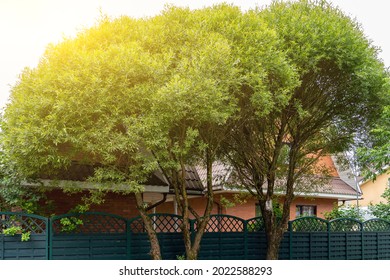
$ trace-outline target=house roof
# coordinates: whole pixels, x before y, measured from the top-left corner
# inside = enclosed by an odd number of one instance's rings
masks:
[[[333,197],[343,199],[347,197],[356,197],[359,193],[349,184],[340,178],[338,171],[330,157],[327,157],[321,160],[321,164],[325,164],[330,166],[331,170],[330,174],[333,175],[328,182],[321,186],[316,188],[315,192],[307,191],[301,194],[311,196],[309,195],[319,196],[323,195],[327,197]],[[226,185],[232,185],[231,168],[225,164],[218,161],[212,164],[213,172],[213,186],[214,190],[223,191],[229,191],[226,187]],[[207,174],[205,168],[201,166],[197,166],[198,173],[201,181],[206,187]]]
[[[227,165],[219,161],[217,161],[212,164],[212,171],[213,175],[212,178],[212,182],[214,190],[218,189],[222,189],[224,185],[228,182],[230,178],[231,168]],[[205,188],[207,185],[207,171],[205,167],[200,165],[199,164],[196,168],[198,174],[201,182]]]
[[[54,174],[45,174],[39,175],[40,179],[54,180],[75,181],[79,181],[83,182],[88,180],[87,179],[93,176],[96,168],[100,167],[99,165],[83,164],[76,162],[72,162],[71,165],[58,171]],[[157,186],[168,186],[168,183],[160,171],[156,171],[150,175],[144,185]]]
[[[98,165],[84,164],[77,162],[73,162],[68,167],[58,171],[54,174],[45,174],[39,175],[40,179],[47,180],[59,180],[63,181],[84,182],[89,178],[93,176],[96,168],[101,167]],[[186,185],[187,190],[190,192],[202,193],[204,189],[201,181],[195,167],[186,166],[186,171],[185,175]],[[143,185],[147,186],[164,187],[168,187],[169,185],[168,181],[160,170],[157,170],[151,174],[147,180]],[[173,191],[170,187],[170,192],[174,192]]]
[[[356,196],[357,194],[356,190],[351,186],[345,182],[345,181],[338,177],[332,177],[329,183],[329,186],[330,184],[331,188],[325,188],[320,192],[327,193],[337,194],[346,195],[352,195]]]
[[[205,190],[204,189],[202,182],[198,173],[196,167],[188,166],[185,167],[186,171],[185,175],[186,183],[186,187],[187,191],[194,191],[200,193],[201,193]]]

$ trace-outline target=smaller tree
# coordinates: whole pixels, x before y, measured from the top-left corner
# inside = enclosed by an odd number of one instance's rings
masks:
[[[361,167],[364,178],[375,180],[378,174],[382,174],[390,171],[389,167],[390,163],[390,105],[384,107],[381,117],[377,121],[375,127],[369,133],[367,139],[363,143],[358,150],[358,160]],[[387,93],[387,102],[390,102],[390,95],[388,90]]]
[[[390,221],[390,190],[388,187],[384,192],[381,197],[385,199],[385,202],[381,202],[377,204],[373,205],[374,204],[369,205],[368,208],[372,215],[378,218],[384,219]]]

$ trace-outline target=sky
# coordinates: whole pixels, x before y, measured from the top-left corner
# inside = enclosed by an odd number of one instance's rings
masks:
[[[240,7],[244,10],[258,6],[268,5],[272,0],[227,0],[223,1],[215,0],[145,0],[141,1],[137,0],[0,0],[0,108],[4,107],[8,99],[11,88],[16,82],[21,71],[26,67],[36,67],[48,44],[60,42],[64,37],[73,37],[80,31],[93,25],[102,13],[114,18],[123,15],[134,17],[152,16],[157,14],[168,4],[193,8],[200,8],[223,2],[232,3]],[[374,45],[381,48],[380,57],[388,68],[390,64],[390,37],[387,32],[390,25],[389,7],[390,1],[384,0],[329,0],[348,15],[360,22],[367,37],[372,40]]]

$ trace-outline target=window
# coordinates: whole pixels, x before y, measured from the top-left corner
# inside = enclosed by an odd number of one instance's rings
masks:
[[[297,205],[296,208],[296,218],[304,216],[316,216],[317,214],[317,206],[313,205]]]

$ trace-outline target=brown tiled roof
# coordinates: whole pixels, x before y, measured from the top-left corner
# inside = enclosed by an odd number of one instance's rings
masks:
[[[328,193],[346,195],[357,195],[357,194],[356,190],[340,178],[338,177],[333,177],[330,182],[331,188],[327,190],[325,188],[323,191],[324,193]]]
[[[217,161],[212,164],[212,171],[213,175],[212,182],[214,190],[218,189],[222,189],[224,185],[228,182],[229,178],[230,171],[230,167],[222,163],[222,162]],[[196,168],[203,186],[207,186],[207,171],[205,167],[198,165]]]
[[[201,193],[203,192],[204,188],[198,173],[195,167],[190,166],[186,166],[186,177],[185,175],[186,183],[186,189],[189,191],[195,191]]]

